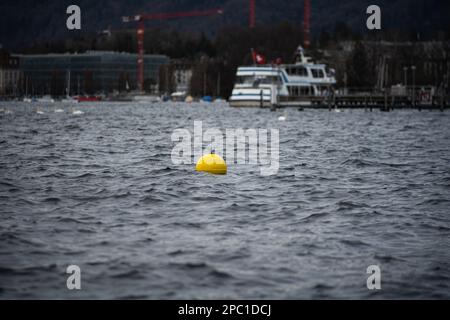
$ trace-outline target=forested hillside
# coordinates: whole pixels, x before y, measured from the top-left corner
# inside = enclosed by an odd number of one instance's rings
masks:
[[[34,43],[52,40],[67,40],[79,36],[79,32],[68,32],[65,26],[67,5],[78,4],[82,10],[82,34],[95,34],[99,31],[109,28],[116,30],[127,29],[133,26],[121,23],[121,15],[132,15],[142,12],[163,12],[186,11],[220,7],[225,9],[225,14],[221,16],[184,19],[168,21],[148,22],[147,26],[196,33],[204,32],[209,37],[227,26],[246,26],[248,17],[248,0],[95,0],[1,0],[0,5],[0,42],[6,48],[17,51],[29,47]],[[445,0],[381,0],[376,3],[382,7],[383,28],[397,30],[414,35],[422,39],[430,39],[438,37],[448,37],[450,2]],[[365,9],[374,1],[364,0],[312,0],[312,32],[314,37],[318,37],[322,31],[332,31],[337,22],[344,22],[357,32],[365,31]],[[301,26],[303,15],[303,0],[256,0],[257,24],[264,27],[278,24],[283,21],[289,21],[296,25]]]

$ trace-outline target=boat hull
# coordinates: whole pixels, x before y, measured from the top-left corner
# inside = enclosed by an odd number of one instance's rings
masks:
[[[93,96],[80,96],[76,98],[78,101],[79,102],[97,102],[102,101],[102,99],[101,97]]]
[[[228,104],[232,107],[239,107],[237,108],[244,107],[259,107],[270,108],[272,105],[270,101],[263,101],[262,105],[261,102],[262,101],[248,100],[236,100],[234,101],[230,100]]]
[[[272,107],[272,89],[266,87],[262,88],[244,87],[240,87],[233,90],[232,95],[229,99],[230,106],[235,107]]]

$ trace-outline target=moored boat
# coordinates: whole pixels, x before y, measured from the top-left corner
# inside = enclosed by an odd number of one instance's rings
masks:
[[[264,107],[293,105],[298,106],[304,106],[311,105],[311,97],[324,96],[329,95],[334,91],[333,86],[337,83],[334,74],[334,70],[330,69],[324,64],[315,64],[310,58],[306,56],[302,47],[298,47],[296,54],[295,64],[258,64],[255,58],[255,66],[239,67],[237,71],[235,84],[229,102],[232,107]]]
[[[78,100],[78,102],[95,102],[102,101],[102,97],[98,96],[78,96],[74,98]]]
[[[40,98],[37,98],[36,102],[47,103],[54,103],[55,101],[50,95],[46,95]]]

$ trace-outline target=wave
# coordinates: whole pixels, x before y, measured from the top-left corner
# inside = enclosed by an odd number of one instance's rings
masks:
[[[404,167],[412,165],[409,163],[401,163],[385,162],[373,160],[370,160],[362,158],[358,158],[350,157],[339,164],[342,165],[346,166],[367,167],[385,166],[390,167]]]
[[[170,267],[183,270],[188,272],[191,271],[198,271],[204,273],[209,277],[215,278],[218,279],[230,279],[234,277],[229,273],[222,270],[220,270],[204,262],[186,262],[182,263],[176,262],[172,262],[168,264]]]
[[[42,202],[47,203],[51,203],[56,204],[62,201],[61,200],[61,199],[57,197],[48,197],[50,198],[46,198],[42,200]]]

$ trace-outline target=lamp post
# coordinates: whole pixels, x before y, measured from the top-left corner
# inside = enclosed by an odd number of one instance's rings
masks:
[[[412,74],[412,102],[414,108],[416,103],[415,84],[415,76],[416,66],[412,65],[414,66],[411,66]]]
[[[408,67],[404,66],[406,67],[403,67],[404,75],[404,80],[405,94],[406,98],[408,96],[407,87],[407,75]]]
[[[404,75],[404,86],[407,87],[407,75],[408,67],[403,67]]]

